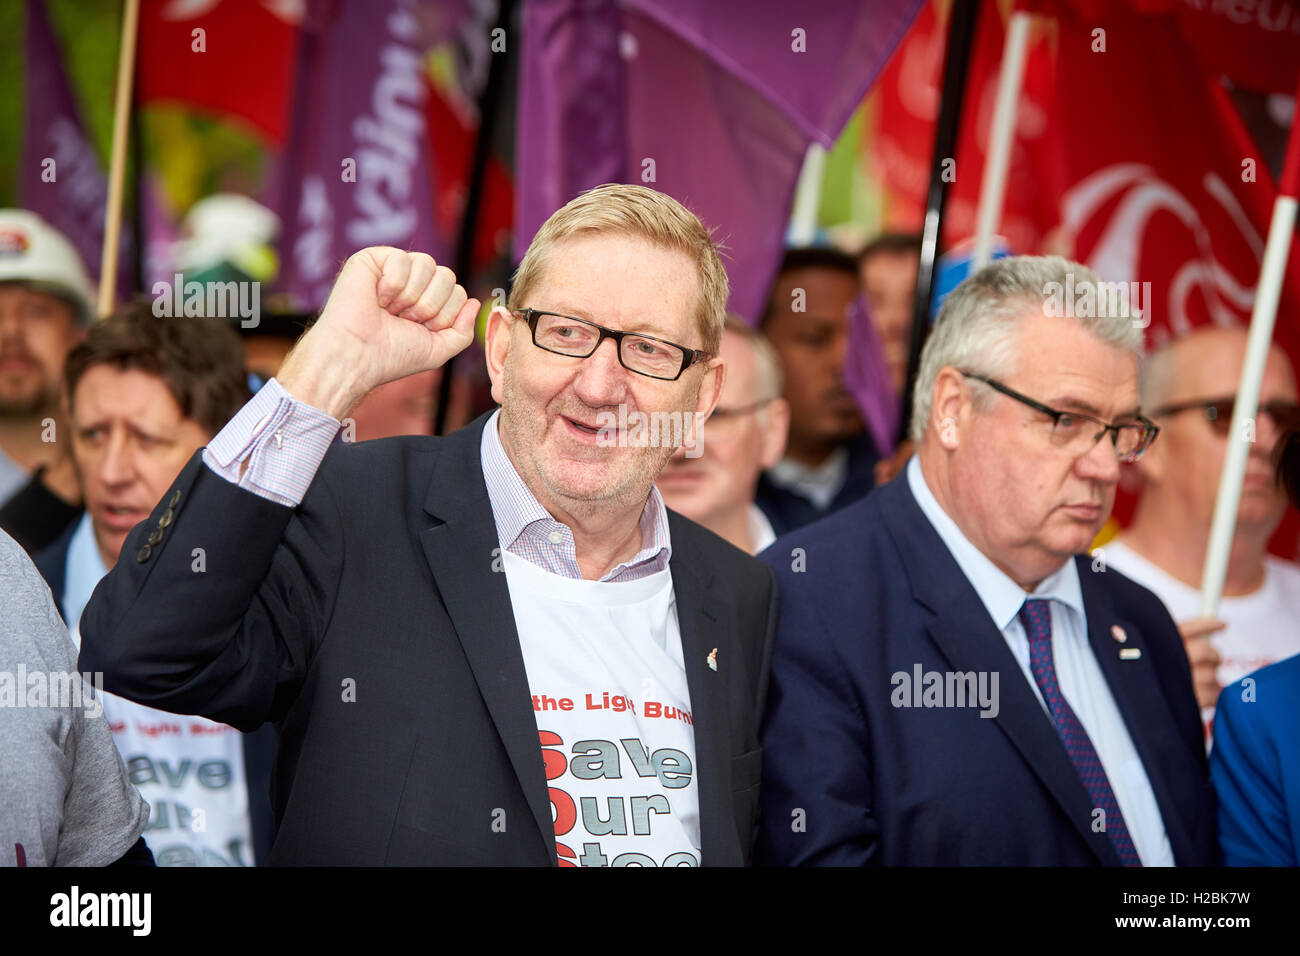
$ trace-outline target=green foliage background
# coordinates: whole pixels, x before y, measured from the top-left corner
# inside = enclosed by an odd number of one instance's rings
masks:
[[[45,0],[87,131],[105,161],[112,142],[112,103],[121,21],[122,0]],[[0,206],[14,206],[22,137],[24,82],[27,62],[26,43],[26,4],[21,0],[0,0],[0,144]]]
[[[172,107],[152,106],[143,111],[141,127],[147,156],[167,155],[162,165],[163,187],[173,209],[182,215],[197,198],[224,189],[256,194],[266,167],[267,153],[254,137],[239,128]],[[112,138],[114,89],[121,32],[122,0],[44,0],[85,127],[106,169]],[[25,0],[0,0],[0,207],[15,206],[21,153],[27,57],[26,42],[26,5]],[[127,203],[131,203],[132,171],[128,170]]]

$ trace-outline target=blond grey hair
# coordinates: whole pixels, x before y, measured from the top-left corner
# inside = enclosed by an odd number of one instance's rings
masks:
[[[912,403],[911,438],[919,442],[929,427],[934,386],[941,369],[951,367],[992,378],[1004,378],[1012,374],[1020,320],[1033,311],[1052,316],[1063,289],[1092,287],[1098,308],[1083,311],[1097,314],[1080,315],[1068,307],[1064,315],[1102,342],[1134,353],[1141,368],[1143,345],[1141,326],[1124,303],[1100,294],[1102,279],[1090,268],[1057,256],[1017,256],[997,260],[965,280],[947,296],[923,350]],[[991,401],[991,389],[976,390],[976,402]]]
[[[534,236],[514,276],[507,307],[514,310],[526,307],[558,243],[581,233],[608,233],[643,239],[663,248],[682,252],[694,262],[697,278],[695,320],[706,351],[716,355],[724,326],[729,289],[728,278],[717,247],[708,230],[696,215],[672,197],[637,184],[604,184],[580,194],[551,215]]]

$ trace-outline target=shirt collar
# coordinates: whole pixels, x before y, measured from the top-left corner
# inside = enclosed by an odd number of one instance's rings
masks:
[[[756,504],[751,503],[748,510],[748,521],[753,553],[757,554],[765,549],[777,539],[769,519]]]
[[[499,407],[485,423],[481,444],[481,464],[500,543],[505,550],[530,559],[529,551],[518,547],[520,540],[530,528],[536,526],[547,532],[554,530],[568,538],[572,548],[572,533],[569,527],[558,521],[544,508],[520,476],[505,451],[498,433]],[[665,569],[671,557],[671,543],[666,508],[657,488],[653,484],[639,520],[642,548],[633,557],[615,567],[603,577],[604,581],[618,580],[625,572],[636,570],[650,572]]]
[[[834,450],[823,463],[817,466],[809,466],[790,458],[783,458],[767,470],[768,478],[782,488],[797,492],[812,501],[819,509],[826,510],[847,481],[849,464],[849,452],[844,446]]]
[[[913,455],[905,468],[909,487],[918,504],[977,593],[998,629],[1003,632],[1017,617],[1026,599],[1037,598],[1056,601],[1075,612],[1084,620],[1082,593],[1075,560],[1068,560],[1057,570],[1042,581],[1034,593],[1028,593],[998,567],[968,539],[953,520],[941,507],[931,491],[922,472],[918,457]]]
[[[67,616],[66,623],[75,637],[79,639],[79,619],[96,585],[108,573],[95,540],[90,512],[86,511],[82,515],[70,540],[66,558],[65,569],[64,594],[55,596],[61,601],[61,608]]]

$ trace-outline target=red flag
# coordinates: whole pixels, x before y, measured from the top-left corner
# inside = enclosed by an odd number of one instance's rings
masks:
[[[1061,155],[1067,184],[1061,202],[1063,226],[1074,237],[1074,254],[1109,280],[1150,282],[1151,300],[1142,304],[1150,320],[1149,338],[1156,341],[1206,323],[1245,324],[1249,320],[1263,247],[1276,190],[1269,171],[1222,85],[1206,74],[1175,33],[1161,28],[1161,20],[1110,14],[1102,20],[1086,21],[1061,19],[1057,117],[1061,124]],[[1300,250],[1294,250],[1281,315],[1295,314],[1300,288]],[[1300,341],[1294,321],[1278,324],[1278,338],[1294,360],[1300,357]]]
[[[479,130],[478,118],[452,94],[430,83],[426,105],[426,119],[430,148],[431,187],[434,194],[435,217],[440,233],[454,237],[460,230],[468,191],[474,142]],[[507,167],[499,156],[492,154],[488,159],[471,254],[471,272],[476,271],[507,251],[513,219],[513,183]]]
[[[941,0],[932,0],[921,13],[879,79],[877,108],[868,125],[867,144],[886,196],[886,228],[919,231],[924,214],[946,52],[947,14],[940,15]],[[1048,146],[1050,103],[1055,66],[1046,34],[1033,36],[1021,95],[1007,192],[999,233],[1007,238],[1013,250],[1025,253],[1039,250],[1057,220],[1057,172],[1051,167]],[[1002,57],[1005,27],[996,5],[981,8],[964,95],[963,112],[956,153],[948,170],[952,177],[942,224],[942,245],[947,247],[972,236]]]
[[[1292,0],[1130,0],[1019,0],[1019,6],[1048,16],[1070,18],[1096,29],[1104,20],[1137,16],[1145,18],[1148,26],[1159,30],[1166,40],[1176,36],[1182,48],[1208,77],[1225,77],[1232,86],[1260,93],[1294,93],[1300,61],[1300,4]]]
[[[141,104],[174,102],[239,120],[278,147],[286,137],[302,7],[301,0],[147,0],[142,4],[139,33],[138,99]]]
[[[1075,17],[1067,10],[1060,15],[1058,82],[1053,118],[1066,185],[1061,200],[1062,223],[1074,241],[1073,255],[1111,281],[1150,283],[1139,287],[1150,345],[1207,323],[1248,325],[1276,189],[1269,169],[1219,78],[1240,53],[1230,48],[1248,34],[1223,30],[1215,64],[1188,54],[1190,46],[1175,27],[1177,14],[1144,17],[1112,6]],[[1293,245],[1274,338],[1300,368],[1300,248]],[[1273,536],[1270,549],[1289,558],[1296,554],[1297,525],[1294,511]],[[1134,502],[1130,493],[1117,500],[1116,517],[1125,522]]]

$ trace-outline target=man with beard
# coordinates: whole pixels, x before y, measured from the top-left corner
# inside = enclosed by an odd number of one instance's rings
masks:
[[[786,455],[762,475],[755,498],[778,537],[846,506],[867,494],[874,485],[874,467],[880,456],[865,428],[861,414],[843,379],[849,338],[849,310],[859,293],[857,266],[852,258],[831,248],[807,248],[788,251],[773,286],[760,328],[780,355],[784,385],[783,396],[791,411]]]
[[[1262,378],[1258,413],[1245,435],[1230,436],[1232,413],[1245,353],[1247,329],[1208,327],[1170,341],[1152,354],[1142,374],[1143,406],[1162,430],[1160,442],[1137,464],[1145,483],[1133,519],[1122,534],[1096,553],[1103,562],[1155,592],[1179,623],[1191,666],[1208,741],[1219,691],[1253,671],[1300,652],[1300,566],[1269,554],[1268,543],[1286,511],[1286,494],[1275,479],[1273,458],[1280,436],[1300,424],[1297,384],[1287,356],[1275,344],[1269,353]],[[1250,450],[1217,621],[1201,618],[1199,589],[1224,457],[1230,440],[1248,441]]]
[[[543,224],[519,267],[508,304],[488,317],[485,352],[498,409],[446,438],[405,437],[331,446],[342,417],[375,386],[442,364],[470,343],[478,303],[427,255],[383,247],[362,250],[345,263],[319,321],[299,342],[278,374],[184,470],[150,517],[129,535],[122,558],[82,614],[82,666],[104,672],[106,689],[147,704],[209,717],[248,730],[275,720],[281,746],[272,790],[278,826],[272,864],[739,865],[750,860],[757,825],[758,731],[775,617],[774,576],[760,563],[665,508],[652,482],[684,436],[717,402],[725,373],[717,352],[728,297],[725,270],[704,225],[676,201],[643,187],[614,185],[581,194]],[[648,443],[611,421],[678,421],[674,442]]]
[[[81,339],[92,312],[92,289],[78,254],[66,238],[33,213],[14,209],[0,210],[0,505],[35,479],[42,482],[42,501],[48,500],[65,522],[80,497],[61,433],[62,425],[59,403],[61,374],[66,353]],[[25,547],[31,544],[23,529],[11,528],[7,520],[4,524]],[[52,530],[56,536],[62,524]]]

